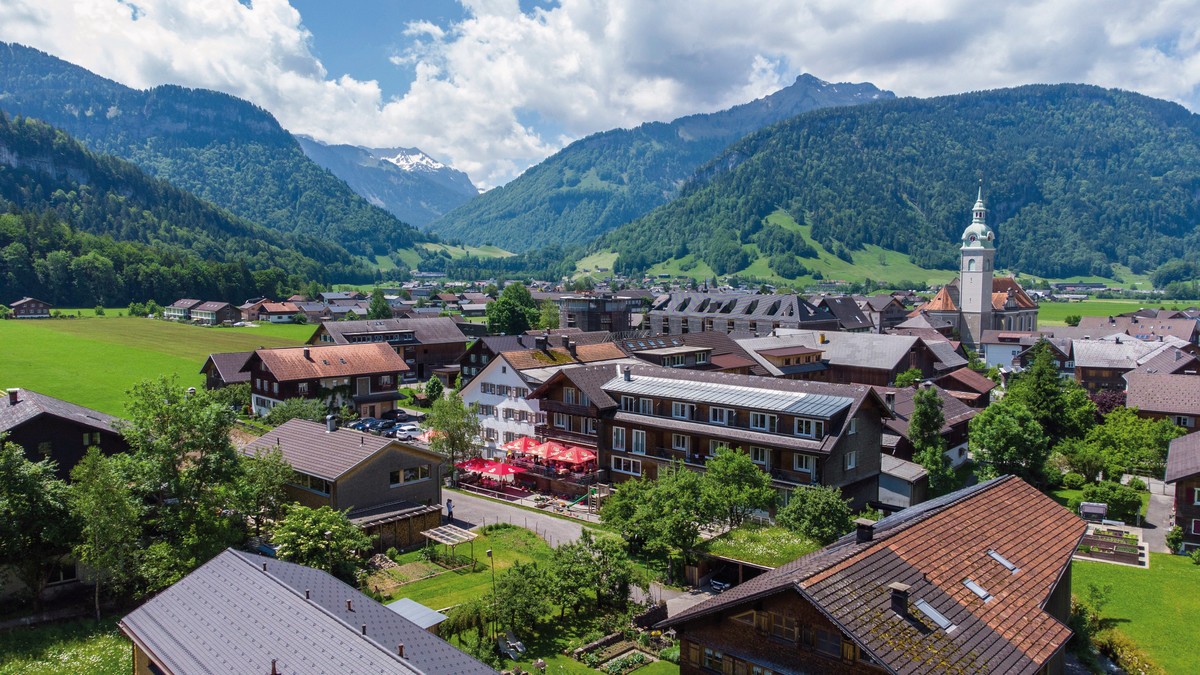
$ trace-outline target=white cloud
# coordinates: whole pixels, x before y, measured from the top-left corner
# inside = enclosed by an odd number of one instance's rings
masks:
[[[926,96],[1037,82],[1084,82],[1130,89],[1200,108],[1200,30],[1196,0],[1129,3],[1122,0],[1016,0],[1004,4],[964,0],[762,1],[749,6],[720,0],[563,0],[554,8],[522,14],[517,0],[463,0],[469,18],[443,27],[426,21],[395,27],[408,46],[391,58],[395,66],[414,69],[415,81],[402,97],[386,100],[376,82],[331,77],[311,49],[311,38],[299,14],[283,0],[181,2],[170,0],[7,0],[0,4],[0,39],[29,44],[134,87],[171,83],[224,90],[269,109],[290,130],[330,141],[382,146],[417,146],[465,171],[482,187],[500,185],[573,139],[605,129],[722,108],[770,93],[805,71],[830,81],[869,81],[902,95]]]

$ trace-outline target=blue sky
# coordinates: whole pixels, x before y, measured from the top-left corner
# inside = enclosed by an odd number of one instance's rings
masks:
[[[869,82],[900,95],[928,96],[1033,83],[1081,82],[1133,90],[1200,110],[1200,0],[1014,0],[986,3],[970,0],[761,0],[750,4],[719,0],[153,0],[1,0],[0,40],[28,44],[138,89],[168,83],[216,89],[250,100],[272,112],[285,128],[329,142],[381,147],[414,146],[464,171],[483,189],[501,185],[572,141],[598,131],[726,108],[774,92],[805,72],[831,82]]]

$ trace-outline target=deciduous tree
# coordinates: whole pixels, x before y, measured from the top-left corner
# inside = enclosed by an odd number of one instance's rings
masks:
[[[835,486],[816,486],[811,488],[793,490],[788,503],[776,514],[779,524],[802,535],[810,538],[822,545],[827,545],[852,529],[852,513],[848,501]]]
[[[969,441],[975,458],[979,465],[979,476],[988,478],[1006,474],[1014,474],[1030,480],[1038,480],[1041,469],[1049,455],[1049,444],[1040,424],[1024,404],[1005,397],[1000,401],[991,405],[971,420],[969,427]]]
[[[71,471],[70,501],[71,509],[80,526],[81,540],[72,548],[79,561],[96,571],[94,594],[96,618],[100,618],[101,585],[106,583],[113,588],[119,588],[133,580],[137,574],[137,553],[141,529],[138,522],[142,510],[131,493],[128,483],[114,465],[115,461],[105,456],[96,446],[92,446],[84,457]]]
[[[753,511],[769,509],[775,503],[777,495],[771,484],[770,475],[756,465],[747,453],[721,446],[706,464],[707,470],[702,477],[704,498],[707,502],[707,510],[728,522],[731,527],[739,526]]]
[[[371,293],[367,316],[368,319],[388,319],[392,318],[392,310],[385,297],[383,290],[379,288],[375,288]]]
[[[371,549],[371,538],[349,521],[345,513],[326,506],[314,509],[297,504],[289,504],[286,508],[286,515],[277,527],[273,540],[278,546],[278,555],[282,559],[326,571],[348,583],[355,584],[357,572],[365,566],[365,560]]]
[[[505,287],[496,301],[488,304],[486,311],[489,332],[497,334],[517,335],[530,329],[538,319],[539,312],[537,304],[526,287],[519,283],[512,283]]]
[[[475,404],[467,407],[457,391],[453,391],[448,395],[435,400],[427,422],[428,427],[433,430],[430,443],[431,449],[446,458],[451,467],[453,484],[457,486],[457,472],[452,466],[458,462],[478,454],[477,441],[481,428]]]
[[[77,539],[79,530],[70,510],[67,484],[55,477],[56,464],[48,459],[37,462],[29,462],[22,447],[0,437],[0,565],[9,565],[32,595],[36,606],[40,607],[41,595],[47,583],[49,570],[63,559]]]
[[[263,521],[280,519],[287,500],[285,484],[292,479],[294,471],[284,458],[279,446],[257,451],[254,457],[241,456],[239,474],[234,486],[234,503],[238,511],[247,516],[254,522],[255,534],[260,535]]]
[[[931,386],[918,390],[914,396],[914,409],[909,422],[909,439],[914,449],[914,460],[927,470],[931,492],[935,495],[944,494],[953,490],[956,486],[955,475],[945,454],[946,446],[942,431],[944,423],[943,402],[936,389]]]

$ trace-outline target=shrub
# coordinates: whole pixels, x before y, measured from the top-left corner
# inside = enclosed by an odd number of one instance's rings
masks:
[[[1128,487],[1132,488],[1137,491],[1144,492],[1148,491],[1148,487],[1146,483],[1140,478],[1136,477],[1132,477],[1127,483]]]
[[[105,316],[105,310],[103,306],[97,305],[94,309],[95,316]]]
[[[1112,659],[1119,668],[1128,673],[1138,673],[1142,675],[1157,675],[1165,673],[1156,663],[1129,638],[1123,633],[1117,630],[1105,630],[1095,635],[1094,644],[1105,655]]]
[[[1200,548],[1197,549],[1194,549],[1188,554],[1193,563],[1200,566]]]
[[[1063,476],[1062,483],[1065,488],[1072,489],[1078,489],[1082,488],[1086,481],[1085,477],[1078,473],[1072,472],[1068,472]]]
[[[400,553],[396,547],[389,547],[385,552],[385,556],[390,559],[395,561],[400,557]]]
[[[1166,535],[1166,546],[1170,549],[1171,553],[1175,554],[1179,553],[1181,547],[1183,542],[1183,531],[1181,527],[1177,525],[1170,529]]]
[[[1084,486],[1081,499],[1073,499],[1071,509],[1077,511],[1079,503],[1084,501],[1108,504],[1108,518],[1129,522],[1134,519],[1140,510],[1141,506],[1141,497],[1139,493],[1129,486],[1109,481]]]
[[[675,645],[664,649],[658,653],[658,657],[663,660],[676,664],[680,662],[680,645]]]

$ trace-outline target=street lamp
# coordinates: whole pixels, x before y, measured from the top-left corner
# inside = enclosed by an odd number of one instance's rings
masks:
[[[499,617],[497,616],[498,610],[495,574],[494,558],[492,549],[486,549],[486,555],[489,559],[491,567],[492,582],[493,590],[493,620],[498,621]],[[490,638],[491,639],[495,639],[495,631],[494,631]]]

